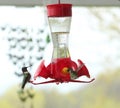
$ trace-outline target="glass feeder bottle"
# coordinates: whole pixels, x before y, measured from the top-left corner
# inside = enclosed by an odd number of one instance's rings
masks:
[[[55,82],[57,84],[65,82],[71,82],[88,83],[94,80],[95,79],[89,80],[91,81],[87,81],[75,80],[81,76],[85,76],[89,78],[90,78],[90,75],[88,70],[84,63],[79,59],[78,60],[78,64],[72,60],[71,59],[69,52],[68,43],[71,20],[72,14],[72,5],[70,4],[64,4],[59,2],[58,4],[51,4],[47,5],[47,13],[49,25],[51,32],[52,37],[53,47],[52,59],[50,63],[46,65],[45,60],[43,60],[37,69],[36,74],[35,72],[34,79],[35,79],[38,77],[42,77],[46,79],[49,78],[53,79],[52,80],[44,82],[37,83],[37,84],[53,83]],[[31,82],[34,84],[36,84],[36,83],[35,83]]]
[[[51,5],[47,5],[47,12],[49,25],[52,37],[53,47],[52,60],[56,59],[56,58],[60,59],[58,58],[69,58],[70,56],[68,46],[68,39],[70,28],[71,20],[72,12],[72,8],[71,10],[72,5],[70,4],[49,4]]]

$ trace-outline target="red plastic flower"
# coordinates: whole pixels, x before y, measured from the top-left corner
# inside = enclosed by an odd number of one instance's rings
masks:
[[[44,60],[42,61],[37,70],[34,76],[34,80],[35,79],[38,77],[49,78],[54,79],[59,82],[67,82],[72,81],[72,80],[77,78],[81,76],[85,76],[89,78],[90,78],[90,76],[87,68],[84,63],[80,60],[78,58],[78,65],[73,61],[69,58],[56,58],[58,59],[54,59],[48,66],[45,66],[44,61]]]

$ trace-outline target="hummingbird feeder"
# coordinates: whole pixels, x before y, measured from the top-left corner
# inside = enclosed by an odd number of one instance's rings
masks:
[[[90,81],[83,81],[76,79],[82,76],[86,76],[86,77],[90,78],[90,75],[88,70],[86,66],[79,58],[77,63],[71,59],[68,46],[68,41],[70,29],[71,20],[72,14],[72,4],[70,4],[60,3],[60,0],[59,1],[57,4],[48,4],[47,7],[47,13],[49,25],[50,28],[53,45],[53,51],[51,59],[51,61],[46,67],[45,62],[45,60],[42,60],[42,61],[38,67],[34,75],[34,80],[29,82],[35,85],[39,84],[54,83],[58,84],[59,83],[72,82],[85,83],[89,83],[93,81],[94,79],[95,78],[88,80]],[[41,77],[46,79],[48,78],[52,79],[50,81],[40,82],[35,82],[35,80],[39,77]]]

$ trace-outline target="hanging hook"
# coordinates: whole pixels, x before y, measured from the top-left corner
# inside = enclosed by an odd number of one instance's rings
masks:
[[[58,0],[59,5],[60,4],[60,0]]]

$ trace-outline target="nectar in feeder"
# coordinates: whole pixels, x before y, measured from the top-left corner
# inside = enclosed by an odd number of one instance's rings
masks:
[[[72,12],[71,7],[73,5],[69,4],[55,4],[51,5],[47,5],[47,12],[49,24],[51,32],[53,45],[53,49],[52,60],[56,59],[57,58],[65,58],[70,57],[68,46],[68,38],[70,29],[71,19]]]
[[[53,51],[51,59],[51,61],[46,67],[45,64],[45,60],[42,61],[38,67],[38,68],[34,76],[34,80],[35,79],[39,77],[42,77],[46,79],[49,78],[53,79],[52,80],[44,82],[36,83],[33,81],[28,81],[31,82],[33,84],[38,85],[36,84],[54,83],[54,82],[58,84],[58,83],[71,82],[85,83],[89,83],[93,81],[94,79],[94,78],[88,81],[75,80],[78,78],[82,76],[86,76],[86,77],[90,78],[90,75],[88,70],[84,63],[83,64],[82,60],[78,59],[78,63],[75,62],[71,59],[68,47],[68,40],[70,29],[71,20],[72,14],[72,4],[60,4],[60,2],[57,4],[53,4],[47,5],[47,13],[49,25],[51,32],[52,39],[53,45]]]

